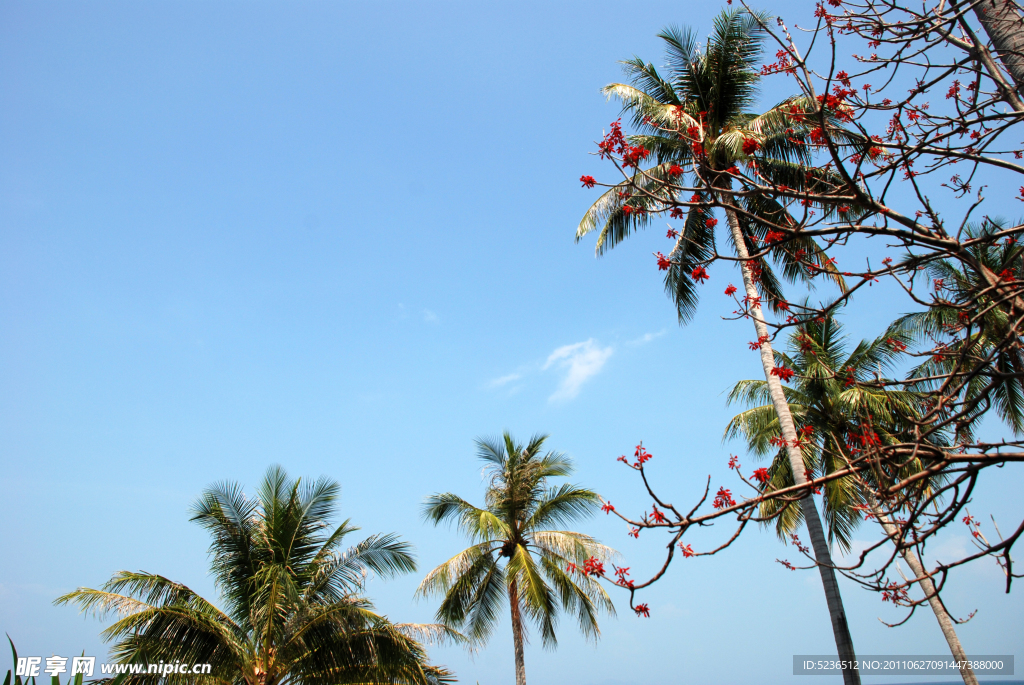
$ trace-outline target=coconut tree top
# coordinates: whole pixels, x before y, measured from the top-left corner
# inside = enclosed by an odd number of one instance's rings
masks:
[[[425,685],[451,679],[447,670],[429,665],[423,645],[415,638],[458,637],[445,627],[396,624],[374,612],[372,603],[363,594],[369,575],[387,578],[416,570],[410,545],[392,534],[375,534],[347,549],[342,545],[356,529],[348,520],[332,526],[341,487],[334,481],[323,477],[313,482],[289,478],[281,467],[270,467],[253,498],[245,495],[240,484],[225,482],[211,487],[193,504],[193,519],[211,533],[211,570],[221,597],[220,607],[185,586],[153,573],[120,571],[99,589],[80,588],[57,599],[56,604],[77,604],[83,611],[118,617],[103,633],[118,663],[146,664],[175,662],[211,664],[210,676],[169,675],[166,682],[262,685],[312,685],[346,683],[403,683]],[[156,683],[152,676],[132,676],[125,683]]]
[[[526,618],[540,629],[544,646],[553,647],[557,644],[556,629],[559,611],[572,615],[583,634],[596,640],[600,633],[596,615],[602,610],[614,615],[614,606],[592,570],[616,553],[585,534],[558,528],[594,512],[600,505],[600,497],[592,491],[569,483],[553,484],[549,480],[572,474],[572,461],[562,453],[541,451],[547,436],[535,436],[523,445],[506,432],[499,440],[477,440],[478,456],[484,461],[488,482],[483,507],[478,507],[451,492],[429,496],[424,507],[425,518],[436,524],[452,523],[474,544],[431,571],[419,586],[418,594],[443,596],[436,619],[482,643],[493,633],[502,604],[508,599],[512,619],[518,684],[525,683],[523,648]]]

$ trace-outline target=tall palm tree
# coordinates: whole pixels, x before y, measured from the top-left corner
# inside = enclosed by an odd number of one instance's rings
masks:
[[[870,416],[870,427],[883,445],[904,442],[914,433],[913,419],[919,415],[921,395],[912,391],[888,389],[869,381],[892,369],[911,338],[897,323],[873,341],[861,341],[848,353],[842,326],[832,314],[822,319],[805,322],[789,336],[789,354],[776,352],[776,362],[797,372],[792,387],[783,389],[794,417],[806,430],[801,446],[806,471],[815,477],[827,475],[845,467],[857,435],[865,429],[862,420]],[[791,486],[794,482],[790,461],[777,446],[781,429],[764,380],[746,380],[735,384],[728,397],[729,404],[740,402],[750,407],[729,421],[724,438],[744,437],[751,453],[760,457],[774,457],[762,489],[768,491]],[[861,523],[861,513],[866,507],[891,538],[898,539],[898,531],[870,491],[860,487],[853,475],[829,481],[824,485],[824,514],[830,540],[848,553],[853,530]],[[901,554],[919,581],[954,657],[959,661],[967,660],[951,619],[914,549],[903,549]],[[798,528],[802,511],[770,500],[761,507],[764,516],[776,516],[776,530],[783,539]],[[899,476],[904,479],[923,468],[920,457],[903,465]],[[970,668],[960,671],[967,685],[978,685]],[[943,435],[935,435],[932,442],[941,443]]]
[[[670,28],[658,35],[665,41],[669,73],[663,77],[653,65],[638,58],[623,63],[632,82],[610,84],[603,92],[621,100],[639,134],[629,138],[630,143],[651,152],[656,163],[605,192],[586,213],[577,229],[577,240],[600,228],[596,249],[599,256],[651,221],[651,217],[690,202],[681,233],[668,259],[665,288],[675,303],[681,324],[691,319],[698,302],[697,282],[703,266],[716,252],[713,207],[721,206],[726,214],[729,238],[739,260],[746,300],[760,346],[760,355],[768,389],[786,441],[797,445],[796,429],[778,376],[773,375],[774,355],[763,310],[787,307],[772,262],[779,267],[785,280],[806,282],[824,272],[843,288],[843,280],[813,239],[798,234],[798,223],[777,195],[759,192],[745,179],[753,177],[796,192],[824,194],[842,186],[828,170],[814,167],[811,148],[817,126],[805,113],[818,111],[817,104],[800,97],[789,98],[760,115],[748,111],[756,101],[765,17],[736,11],[719,14],[708,42],[702,47],[693,33]],[[811,493],[799,501],[821,577],[840,659],[853,663],[855,654],[829,549]],[[840,129],[838,111],[823,111],[833,141],[860,146],[864,142]],[[805,482],[799,448],[786,448],[798,484]],[[859,684],[859,673],[853,668],[843,671],[846,685]],[[824,204],[815,209],[827,217],[841,211],[836,205]],[[794,230],[783,239],[769,238],[777,226]],[[698,189],[693,198],[680,196],[688,186]],[[748,193],[731,194],[735,182]],[[740,175],[738,165],[745,164],[751,176]],[[844,207],[846,217],[857,213],[857,209]]]
[[[570,459],[562,453],[540,452],[547,436],[535,436],[524,446],[506,432],[500,440],[477,440],[479,457],[485,462],[489,478],[484,507],[476,507],[453,493],[436,494],[426,499],[424,516],[436,525],[443,522],[454,523],[474,544],[431,571],[419,586],[418,595],[444,595],[436,618],[449,627],[462,630],[468,638],[482,643],[490,636],[498,619],[501,604],[507,597],[511,614],[517,685],[525,685],[524,642],[524,616],[539,626],[544,646],[553,647],[556,643],[555,631],[559,607],[573,616],[586,637],[595,639],[600,635],[596,616],[600,609],[614,615],[614,606],[600,583],[593,576],[594,562],[603,563],[615,553],[589,536],[576,532],[549,528],[593,513],[601,502],[596,492],[567,483],[551,485],[548,479],[568,476],[573,470]]]
[[[193,519],[211,533],[211,569],[223,602],[220,608],[183,585],[153,573],[120,571],[99,589],[80,588],[57,599],[55,604],[76,604],[84,611],[118,616],[102,635],[115,642],[112,652],[118,663],[139,664],[174,663],[211,664],[211,675],[128,676],[124,684],[180,683],[254,685],[335,685],[341,683],[383,683],[427,685],[452,680],[449,672],[429,664],[419,636],[446,636],[452,632],[442,626],[396,625],[377,613],[363,593],[368,573],[387,578],[416,569],[410,546],[392,534],[374,534],[345,551],[340,545],[356,528],[347,520],[334,527],[329,524],[338,504],[339,484],[323,477],[314,482],[291,480],[279,465],[269,468],[254,498],[247,497],[239,484],[225,482],[211,487],[193,504]]]

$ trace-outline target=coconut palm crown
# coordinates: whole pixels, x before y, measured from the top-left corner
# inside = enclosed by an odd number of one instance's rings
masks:
[[[452,493],[436,494],[426,499],[424,517],[435,524],[454,523],[474,544],[431,571],[419,586],[418,594],[443,596],[436,619],[478,642],[485,641],[492,633],[505,600],[510,602],[518,684],[526,683],[523,660],[524,617],[538,626],[544,646],[554,647],[559,609],[573,616],[585,636],[596,639],[600,633],[596,615],[602,610],[614,615],[614,605],[597,579],[583,571],[588,560],[606,561],[616,553],[583,533],[551,528],[593,513],[601,503],[597,493],[568,483],[550,485],[550,479],[567,476],[574,470],[566,454],[541,451],[547,436],[535,436],[524,446],[506,432],[499,440],[477,440],[478,456],[484,461],[488,480],[484,507],[478,507]]]
[[[792,384],[783,389],[794,418],[803,428],[801,449],[807,471],[816,478],[844,468],[866,427],[870,427],[882,445],[900,443],[913,434],[913,418],[920,416],[921,398],[920,393],[883,387],[872,382],[897,365],[911,337],[895,324],[874,340],[860,342],[850,349],[842,326],[833,314],[820,319],[804,322],[789,335],[789,353],[775,352],[778,364],[796,372]],[[773,457],[762,486],[766,491],[792,486],[794,481],[790,462],[779,445],[780,426],[764,381],[747,379],[736,384],[728,394],[728,404],[741,403],[750,407],[730,420],[723,438],[744,437],[751,453],[758,457]],[[853,476],[827,481],[823,491],[824,517],[830,541],[848,552],[853,531],[860,523],[865,500]],[[795,531],[803,517],[799,507],[789,506],[776,520],[776,530],[781,538]],[[902,465],[902,477],[921,470],[921,457]],[[783,505],[771,500],[762,506],[762,514],[775,515]],[[934,445],[939,443],[941,436],[936,434]]]
[[[654,65],[637,58],[622,62],[630,83],[612,83],[602,92],[621,101],[638,133],[628,137],[628,142],[655,165],[641,170],[637,164],[631,176],[606,191],[585,214],[576,231],[576,241],[598,229],[597,255],[603,254],[666,211],[681,219],[683,206],[687,206],[684,223],[668,259],[664,287],[676,306],[680,323],[691,319],[699,299],[695,272],[716,254],[713,202],[729,203],[737,209],[742,230],[759,275],[758,289],[765,302],[773,306],[784,300],[773,262],[786,280],[807,282],[822,272],[841,286],[843,280],[813,239],[793,234],[779,241],[775,227],[797,228],[798,222],[785,207],[785,193],[748,192],[725,198],[716,191],[737,187],[750,191],[752,181],[785,189],[790,198],[801,192],[824,194],[842,185],[830,170],[813,167],[815,118],[804,114],[817,108],[804,97],[789,97],[762,113],[750,112],[757,100],[765,15],[753,15],[740,11],[726,11],[716,17],[713,32],[703,47],[692,32],[670,27],[658,35],[666,46],[667,71],[663,76]],[[858,137],[843,130],[836,112],[824,112],[831,138],[841,144],[854,144]],[[834,204],[807,203],[819,217],[833,215],[839,208]],[[857,209],[844,207],[843,217],[856,215]]]
[[[118,663],[143,664],[170,663],[211,664],[210,675],[129,675],[124,685],[166,683],[258,685],[336,685],[344,683],[383,683],[429,685],[451,680],[450,672],[430,665],[419,638],[451,635],[445,627],[395,624],[375,612],[362,590],[370,573],[385,578],[416,570],[410,546],[392,534],[375,534],[346,550],[341,545],[357,529],[346,520],[336,527],[328,524],[335,511],[340,490],[338,483],[323,477],[314,482],[290,479],[282,468],[269,468],[254,498],[246,497],[238,483],[220,483],[209,489],[193,504],[193,519],[211,533],[211,570],[222,599],[220,608],[182,584],[148,572],[119,571],[100,589],[80,588],[56,600],[57,604],[77,604],[83,611],[118,617],[102,634],[114,642],[112,653]]]
[[[994,297],[985,280],[964,261],[939,260],[926,264],[925,271],[936,292],[932,305],[926,310],[901,317],[896,324],[916,341],[938,346],[935,354],[916,368],[910,376],[923,380],[915,386],[922,391],[941,389],[946,378],[953,377],[963,415],[955,426],[957,441],[973,442],[978,419],[991,404],[1002,421],[1018,436],[1024,434],[1024,348],[1020,343],[1020,312],[1006,302]],[[976,262],[1008,281],[1024,282],[1024,246],[1014,240],[996,243],[988,236],[1005,228],[1006,221],[989,219],[982,225],[969,225],[964,233],[972,245],[967,249]]]

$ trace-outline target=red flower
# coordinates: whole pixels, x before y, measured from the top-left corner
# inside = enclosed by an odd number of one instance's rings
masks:
[[[863,449],[872,446],[881,446],[880,437],[874,431],[869,428],[865,427],[861,433],[853,436],[854,440],[858,441]]]
[[[667,519],[661,511],[654,505],[652,513],[652,518],[654,522],[659,523],[666,523]]]
[[[683,174],[683,169],[674,163],[668,170],[668,175],[674,177]]]
[[[701,197],[697,194],[695,194],[691,196],[690,201],[692,203],[698,203],[702,201]]]
[[[610,502],[606,502],[602,505],[601,510],[607,514],[615,510],[613,506]]]
[[[734,285],[730,284],[725,291],[726,296],[731,296],[738,291],[737,290],[737,289]]]
[[[636,167],[639,163],[641,161],[650,155],[650,151],[641,146],[631,146],[627,145],[622,155],[622,163],[623,167]]]
[[[580,177],[580,180],[583,186],[588,188],[592,188],[596,185],[596,181],[593,176],[585,175]]]
[[[590,575],[603,576],[605,571],[604,570],[603,563],[594,557],[590,557],[585,561],[583,570],[584,574],[590,576]]]
[[[606,155],[610,155],[616,151],[621,153],[625,150],[626,146],[625,138],[621,130],[621,120],[610,123],[610,131],[599,144],[600,155],[603,160]]]
[[[638,539],[640,530],[639,528],[633,527],[628,534],[628,535],[637,539]]]
[[[667,236],[666,237],[671,239],[675,239],[679,236],[679,232],[675,230],[670,228],[667,232]]]
[[[679,219],[683,218],[684,214],[682,208],[676,207],[670,211],[670,217],[673,218]]]
[[[772,376],[779,377],[783,382],[787,382],[795,375],[794,371],[788,368],[784,367],[774,367],[770,372]]]
[[[748,343],[748,346],[751,351],[759,350],[762,345],[769,340],[769,335],[766,334],[758,337],[760,338],[756,341]]]
[[[748,156],[753,154],[759,150],[761,146],[755,139],[745,138],[742,145],[742,149],[744,154]]]
[[[735,469],[739,467],[738,456],[734,455],[731,455],[728,464],[728,468]]]
[[[768,473],[767,468],[762,467],[757,469],[753,472],[753,476],[757,481],[763,485],[768,481],[769,477]]]
[[[705,268],[699,266],[694,269],[691,274],[692,279],[696,282],[701,283],[709,279],[709,276]]]
[[[716,509],[722,509],[731,506],[735,506],[736,502],[732,497],[730,490],[723,487],[720,487],[713,502],[713,507]]]
[[[647,461],[654,457],[643,447],[642,442],[636,446],[634,455],[637,460],[633,466],[640,467]]]
[[[909,596],[907,590],[900,587],[896,582],[890,582],[887,588],[887,590],[882,593],[882,600],[886,602],[891,602],[896,605],[898,605],[909,600]]]
[[[718,220],[713,218],[708,218],[705,223],[708,228],[712,228],[716,226],[718,222]]]
[[[689,558],[695,556],[695,553],[692,549],[691,545],[687,544],[679,543],[679,548],[684,558]]]
[[[785,238],[785,234],[781,232],[772,230],[767,232],[763,241],[767,244],[777,243]]]
[[[898,340],[892,338],[888,338],[886,342],[894,351],[901,352],[905,351],[907,348],[906,344]]]
[[[671,261],[664,255],[660,252],[656,252],[657,263],[659,270],[666,270],[671,266]]]
[[[645,603],[639,604],[634,607],[634,611],[638,616],[650,617],[650,611],[648,605]]]

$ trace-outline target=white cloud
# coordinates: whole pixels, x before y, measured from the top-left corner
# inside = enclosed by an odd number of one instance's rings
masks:
[[[439,324],[440,320],[438,316],[432,311],[428,309],[423,309],[423,318],[425,322],[433,324]]]
[[[549,401],[563,401],[571,399],[577,396],[581,386],[586,380],[599,372],[613,352],[613,347],[602,348],[595,344],[592,338],[586,341],[560,347],[553,351],[542,368],[546,370],[553,366],[567,370],[566,376],[562,380],[555,392],[549,397]]]
[[[513,373],[494,379],[488,383],[489,387],[500,387],[506,384],[519,379],[522,377],[522,373]]]
[[[626,344],[633,346],[645,344],[653,340],[662,336],[667,332],[663,329],[656,333],[647,333],[640,337],[630,341]]]

